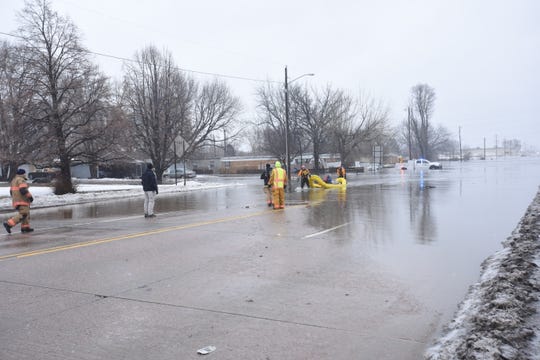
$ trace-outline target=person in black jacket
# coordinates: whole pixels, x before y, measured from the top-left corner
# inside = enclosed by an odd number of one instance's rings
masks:
[[[261,175],[260,178],[264,181],[264,185],[263,190],[266,195],[266,199],[268,207],[270,207],[273,205],[272,202],[273,195],[272,194],[271,188],[271,184],[268,183],[272,170],[271,166],[268,162],[264,171]]]
[[[158,193],[158,188],[157,181],[155,173],[153,169],[153,165],[149,163],[146,170],[141,177],[142,183],[143,188],[145,196],[144,207],[145,218],[155,217],[154,211],[155,197]]]

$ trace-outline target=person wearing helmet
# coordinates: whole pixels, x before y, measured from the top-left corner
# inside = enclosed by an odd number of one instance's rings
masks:
[[[264,185],[263,190],[266,196],[266,199],[268,207],[271,207],[273,203],[271,185],[269,182],[272,170],[271,166],[268,162],[265,169],[261,175],[260,178],[264,181]]]
[[[272,187],[273,195],[273,209],[285,209],[285,191],[287,184],[287,174],[279,161],[275,161],[275,167],[272,171],[270,176],[269,183]]]
[[[27,233],[35,231],[30,226],[29,220],[30,218],[30,205],[34,200],[29,190],[29,187],[27,183],[27,179],[25,175],[26,171],[22,168],[17,170],[16,174],[11,183],[10,191],[13,206],[18,212],[16,215],[8,219],[3,225],[7,232],[11,234],[11,230],[16,224],[21,223],[21,233]]]
[[[342,165],[340,165],[337,169],[336,171],[337,175],[338,178],[342,178],[346,179],[346,171],[344,166]]]
[[[306,168],[305,165],[302,165],[300,171],[298,172],[298,176],[301,180],[301,188],[303,189],[305,184],[309,189],[309,178],[311,174],[310,173],[309,169]]]

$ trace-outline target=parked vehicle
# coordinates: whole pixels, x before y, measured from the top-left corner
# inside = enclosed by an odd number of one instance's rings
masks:
[[[421,170],[424,169],[428,169],[432,170],[437,169],[442,169],[442,164],[438,162],[432,162],[428,160],[424,159],[413,159],[415,160],[410,160],[406,163],[400,163],[396,165],[402,170],[413,169],[413,170],[417,169]]]
[[[383,168],[380,164],[376,163],[362,162],[355,161],[355,166],[347,170],[349,170],[359,172],[365,172],[367,171],[372,172],[381,170]]]
[[[175,174],[174,167],[168,169],[168,171],[164,173],[165,178],[166,177],[173,178],[183,178],[184,176],[184,169],[182,168],[177,168],[176,171],[176,177]],[[186,169],[186,173],[185,174],[186,178],[192,178],[196,177],[196,172],[190,169]]]
[[[53,172],[30,172],[28,175],[28,179],[30,183],[41,183],[45,184],[50,183],[55,179],[57,174]]]
[[[367,166],[367,171],[378,171],[382,169],[382,166],[379,164],[373,163],[369,163]]]

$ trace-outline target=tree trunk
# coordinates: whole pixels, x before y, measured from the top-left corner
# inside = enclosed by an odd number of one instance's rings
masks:
[[[71,159],[66,154],[60,156],[60,174],[55,184],[55,188],[54,193],[57,195],[61,195],[69,193],[74,193],[76,192],[72,182],[71,173]]]
[[[320,168],[319,166],[320,158],[319,149],[319,145],[316,143],[314,143],[313,146],[313,152],[314,168],[315,172],[319,172]]]
[[[93,163],[89,164],[90,176],[92,178],[99,178],[99,170],[98,172],[99,167],[97,163],[95,162],[91,162]]]

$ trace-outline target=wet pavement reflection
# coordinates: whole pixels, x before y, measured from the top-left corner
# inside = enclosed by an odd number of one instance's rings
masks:
[[[282,216],[272,217],[270,222],[261,226],[286,226],[290,235],[300,228],[313,234],[324,232],[318,237],[337,246],[349,248],[351,258],[371,258],[383,267],[399,274],[419,291],[432,292],[439,276],[447,276],[449,284],[433,295],[435,301],[446,301],[451,307],[462,296],[468,285],[476,280],[481,262],[500,248],[500,244],[513,230],[538,189],[540,174],[540,159],[520,158],[477,161],[444,163],[444,170],[420,171],[385,169],[376,173],[348,174],[347,190],[333,189],[300,189],[295,181],[291,184],[293,189],[286,196],[287,208]],[[178,216],[199,214],[201,218],[231,214],[243,210],[267,210],[260,177],[255,176],[212,178],[208,181],[230,182],[233,186],[192,192],[158,195],[156,202],[156,213]],[[114,217],[142,216],[143,201],[141,197],[48,209],[33,210],[33,224],[39,228]],[[420,281],[426,286],[417,286]]]
[[[415,172],[408,170],[386,169],[374,174],[349,174],[347,189],[304,189],[296,188],[286,196],[288,206],[305,204],[307,210],[297,219],[292,219],[291,226],[308,226],[314,229],[323,229],[349,222],[353,225],[348,230],[364,234],[371,242],[388,241],[387,236],[406,237],[419,244],[429,244],[445,240],[438,228],[453,223],[457,227],[465,227],[474,232],[476,227],[483,227],[489,218],[489,229],[508,234],[537,190],[540,164],[537,159],[516,160],[481,161],[458,163],[447,163],[442,171]],[[231,182],[236,186],[190,192],[158,195],[155,208],[158,213],[226,212],[233,209],[248,208],[265,208],[264,196],[258,176],[238,178],[217,178],[212,181]],[[34,222],[57,220],[79,220],[142,214],[142,197],[38,210],[33,211]],[[508,224],[500,217],[509,212],[514,213]],[[464,212],[471,216],[464,217]]]
[[[422,347],[437,326],[448,322],[468,289],[478,278],[482,261],[500,249],[501,243],[511,234],[538,190],[540,179],[540,157],[444,163],[444,170],[422,171],[387,169],[374,173],[349,173],[347,189],[299,189],[294,181],[286,195],[286,209],[274,211],[266,206],[262,183],[258,175],[233,178],[200,178],[212,182],[228,182],[232,186],[172,194],[159,194],[156,200],[157,219],[143,218],[143,197],[37,210],[32,211],[32,225],[39,230],[31,235],[16,234],[2,238],[3,271],[5,294],[14,294],[10,304],[25,304],[7,286],[38,284],[37,291],[58,289],[60,299],[67,293],[92,298],[84,303],[95,303],[94,294],[116,294],[113,302],[124,319],[133,319],[130,305],[151,305],[165,321],[174,313],[195,314],[193,324],[214,327],[217,317],[223,317],[223,333],[231,333],[230,328],[254,330],[264,323],[271,324],[268,337],[279,333],[288,325],[299,329],[295,335],[311,331],[324,331],[317,343],[332,331],[340,346],[348,344],[345,333],[355,338],[371,339],[376,353],[392,339],[400,346]],[[8,255],[41,248],[46,256],[35,256],[19,262]],[[102,323],[97,328],[107,328],[110,314],[104,311]],[[164,327],[157,321],[155,337],[161,339]],[[88,309],[88,318],[108,307]],[[182,314],[169,329],[186,320]],[[86,327],[82,327],[80,339],[87,339]],[[55,297],[49,306],[57,314]],[[411,328],[418,324],[417,333],[409,336]],[[52,316],[44,329],[57,322]],[[177,341],[178,331],[169,331]],[[132,327],[138,330],[141,323],[137,322]],[[404,348],[396,347],[396,355]]]

